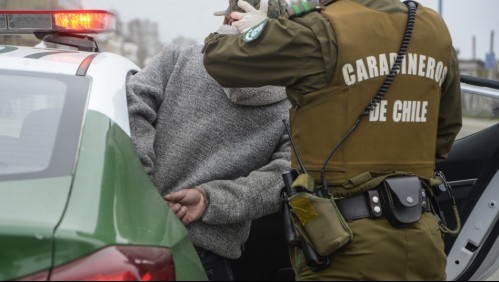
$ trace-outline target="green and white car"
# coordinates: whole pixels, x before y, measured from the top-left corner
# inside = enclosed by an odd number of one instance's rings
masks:
[[[102,11],[66,13],[0,11],[0,34],[33,32],[44,41],[72,46],[79,50],[52,49],[39,47],[0,46],[0,280],[52,281],[57,280],[136,280],[207,280],[202,265],[184,226],[170,210],[150,180],[136,154],[130,136],[125,85],[127,76],[140,70],[129,59],[110,53],[99,53],[97,45],[90,37],[72,34],[68,23],[81,34],[113,30],[114,15]],[[84,19],[88,21],[75,24],[75,19]]]

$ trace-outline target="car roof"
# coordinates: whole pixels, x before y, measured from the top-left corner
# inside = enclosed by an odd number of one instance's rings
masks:
[[[45,48],[31,47],[0,45],[0,65],[2,69],[37,72],[42,73],[55,73],[60,74],[75,75],[85,59],[96,53],[87,52],[66,50]]]
[[[140,70],[139,67],[128,59],[116,54],[105,52],[101,53],[34,47],[0,45],[0,70],[18,71],[36,73],[69,75],[86,77],[92,81],[91,90],[87,106],[87,110],[93,110],[102,113],[118,124],[129,136],[130,134],[126,97],[124,93],[127,75]]]

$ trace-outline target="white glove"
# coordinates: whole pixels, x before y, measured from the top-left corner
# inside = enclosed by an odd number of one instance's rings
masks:
[[[267,16],[269,4],[269,0],[261,0],[259,10],[257,10],[247,2],[243,0],[239,0],[237,5],[247,13],[235,12],[231,12],[231,18],[236,21],[231,24],[238,29],[241,34],[265,20],[269,16]]]

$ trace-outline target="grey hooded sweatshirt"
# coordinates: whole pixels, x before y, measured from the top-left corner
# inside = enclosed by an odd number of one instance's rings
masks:
[[[290,168],[290,144],[282,120],[287,119],[289,107],[284,88],[269,86],[258,88],[228,89],[221,87],[205,70],[200,46],[185,48],[169,44],[140,72],[130,77],[127,84],[127,93],[133,142],[144,166],[160,193],[164,195],[178,190],[199,187],[205,191],[209,199],[209,205],[201,220],[191,223],[187,227],[194,245],[231,259],[240,258],[242,246],[247,239],[252,220],[278,211],[280,204],[280,190],[283,186],[282,173]]]

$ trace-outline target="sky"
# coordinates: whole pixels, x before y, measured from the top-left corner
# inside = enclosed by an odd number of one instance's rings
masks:
[[[85,8],[106,9],[113,9],[117,11],[122,19],[126,21],[133,18],[148,19],[159,22],[160,40],[165,43],[171,42],[175,38],[179,36],[195,39],[198,43],[202,43],[205,37],[210,33],[215,31],[222,22],[222,18],[213,16],[214,11],[226,10],[228,0],[100,0],[82,0]],[[441,13],[450,30],[454,45],[459,51],[459,59],[472,59],[474,55],[476,59],[484,60],[486,53],[490,52],[491,46],[491,33],[494,32],[493,50],[496,54],[497,59],[499,50],[499,0],[419,0],[418,2]],[[475,37],[475,52],[473,52],[473,37]],[[439,1],[442,1],[442,9],[440,9]]]

